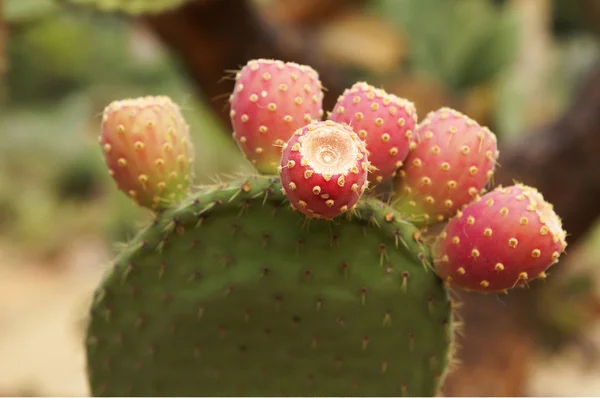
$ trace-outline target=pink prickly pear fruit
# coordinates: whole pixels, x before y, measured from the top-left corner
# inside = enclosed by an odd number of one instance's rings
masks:
[[[396,200],[394,204],[397,210],[406,215],[417,225],[428,225],[446,220],[485,191],[486,186],[494,174],[496,162],[499,155],[496,137],[487,127],[483,127],[467,116],[455,110],[445,107],[429,113],[418,125],[416,131],[417,141],[412,147],[403,167],[396,178]]]
[[[417,114],[414,104],[407,100],[388,93],[382,89],[378,89],[364,82],[357,82],[340,96],[328,119],[349,125],[367,145],[369,160],[371,165],[369,177],[370,184],[377,184],[388,178],[393,177],[402,165],[409,152],[409,148],[415,137],[414,133],[417,121]]]
[[[131,197],[138,205],[155,210],[162,210],[171,204],[182,200],[188,192],[193,175],[193,146],[190,140],[189,129],[178,106],[167,96],[147,96],[111,102],[104,110],[99,140],[109,172],[119,189]]]
[[[449,221],[442,233],[437,238],[432,248],[435,262],[435,271],[439,277],[458,287],[469,290],[488,292],[505,291],[514,287],[527,284],[531,280],[547,277],[545,271],[551,266],[556,263],[566,247],[565,233],[560,219],[554,211],[552,205],[544,200],[543,196],[536,189],[520,184],[504,188],[500,187],[486,194],[467,206]]]
[[[357,202],[368,186],[368,158],[365,145],[355,132],[347,126],[328,120],[320,122],[314,122],[296,131],[283,147],[279,171],[283,190],[294,208],[310,218],[332,219],[340,214],[353,210]]]
[[[230,97],[231,110],[230,115],[234,131],[233,135],[244,155],[261,174],[276,174],[281,156],[281,147],[292,135],[296,130],[315,120],[321,120],[323,113],[323,96],[322,85],[317,72],[309,66],[276,60],[259,59],[248,62],[236,76],[234,91]]]

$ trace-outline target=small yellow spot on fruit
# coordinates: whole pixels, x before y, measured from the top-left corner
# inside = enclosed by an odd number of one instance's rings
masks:
[[[362,120],[364,118],[364,114],[361,112],[356,112],[355,115],[356,120]]]
[[[269,111],[273,112],[276,111],[277,107],[275,103],[269,103],[267,107]]]
[[[294,182],[290,182],[288,185],[290,190],[292,191],[296,190],[297,186]]]
[[[545,225],[540,228],[540,235],[547,235],[549,231],[549,228]]]
[[[420,167],[422,166],[422,162],[419,158],[415,158],[413,161],[413,166],[416,167]]]
[[[381,127],[384,123],[383,119],[381,118],[376,118],[375,123],[377,127]]]
[[[123,168],[127,166],[128,163],[126,159],[124,158],[119,158],[117,162],[119,167]]]
[[[303,167],[308,165],[308,160],[306,158],[302,158],[304,159],[301,159],[301,166],[303,166]]]
[[[552,260],[556,261],[557,260],[558,260],[560,254],[558,253],[560,252],[554,251],[552,254]]]
[[[436,145],[435,145],[431,148],[431,152],[435,155],[438,155],[440,152],[440,147]]]
[[[239,139],[242,144],[246,143],[247,142],[247,138],[245,136],[241,136],[243,137],[239,137],[241,138]]]
[[[449,262],[449,257],[448,255],[444,255],[443,257],[442,255],[441,261],[444,262]]]
[[[541,251],[538,249],[534,249],[531,254],[533,258],[539,258],[541,255]]]
[[[285,115],[283,119],[286,123],[291,123],[293,121],[293,117],[290,115]]]
[[[109,153],[111,152],[112,148],[112,146],[108,143],[103,146],[104,152]]]
[[[431,196],[427,196],[425,199],[426,203],[429,204],[433,204],[435,203],[435,199]]]
[[[449,180],[447,184],[448,188],[453,189],[455,189],[457,186],[457,182],[454,180]]]
[[[297,163],[293,160],[289,160],[287,164],[288,169],[289,168],[293,168],[296,164]]]
[[[454,236],[452,239],[452,243],[456,245],[458,245],[460,242],[460,238],[458,236]]]
[[[519,272],[518,279],[521,280],[528,280],[528,276],[527,272],[521,272],[520,274]]]
[[[287,85],[282,83],[283,84],[280,84],[278,88],[279,88],[279,91],[283,91],[283,92],[287,91],[288,88]]]
[[[397,122],[398,126],[403,127],[405,125],[406,121],[404,118],[399,118]]]
[[[471,252],[472,257],[476,258],[480,256],[480,254],[479,250],[475,249],[474,248]]]
[[[441,170],[444,171],[448,171],[450,168],[450,164],[447,162],[443,162],[441,165]]]
[[[345,179],[343,175],[339,177],[337,181],[338,186],[343,187],[345,183]]]
[[[323,177],[326,181],[330,181],[332,177],[332,174],[326,173],[325,173],[322,175]]]
[[[131,197],[136,197],[137,195],[136,191],[132,190],[129,190],[128,192]]]
[[[241,121],[244,123],[248,122],[249,120],[249,116],[245,114],[244,113],[241,117]]]
[[[325,202],[325,203],[328,207],[332,207],[334,204],[334,200],[330,199]]]
[[[508,242],[508,243],[511,248],[515,248],[518,244],[518,240],[515,238],[510,238]]]
[[[321,191],[321,190],[320,186],[314,186],[312,189],[313,194],[315,195],[319,195]]]
[[[489,286],[489,282],[485,280],[483,280],[480,282],[480,286],[484,288],[490,287]]]
[[[262,79],[266,81],[267,81],[271,79],[271,74],[267,72],[265,72],[264,74],[263,72]]]
[[[359,170],[357,166],[352,166],[350,170],[350,172],[354,174],[358,174],[359,172]]]
[[[344,205],[340,207],[340,211],[343,213],[347,212],[348,210],[348,206],[346,205]]]
[[[382,142],[388,142],[390,139],[390,135],[386,133],[382,134],[381,138]]]
[[[527,225],[528,223],[528,218],[526,217],[521,217],[520,220],[520,224],[523,225]]]
[[[249,98],[251,102],[257,102],[258,100],[258,95],[254,94],[251,94]]]
[[[478,170],[479,169],[475,166],[471,166],[469,169],[469,173],[472,175],[473,175],[477,174]]]
[[[258,147],[256,149],[255,147],[255,152],[260,155],[261,154],[262,154],[264,150],[262,149],[264,148]]]
[[[354,96],[353,99],[353,103],[356,104],[360,103],[361,99],[360,96]]]
[[[496,263],[495,268],[494,266],[494,270],[499,272],[504,270],[504,265],[501,263]]]
[[[312,170],[306,170],[304,173],[304,178],[307,179],[308,179],[313,175],[314,171]]]
[[[504,207],[502,209],[501,207],[500,213],[502,216],[506,216],[509,212],[508,208]]]
[[[395,107],[390,107],[389,110],[390,115],[395,115],[397,112],[397,108]]]
[[[445,207],[450,208],[452,208],[453,204],[453,201],[449,199],[445,200],[444,203]]]
[[[298,203],[301,207],[306,208],[307,204],[305,201],[301,200],[299,200]]]
[[[484,231],[484,236],[487,236],[488,237],[492,235],[492,229],[490,228],[486,228]]]
[[[371,110],[373,111],[377,111],[379,108],[379,104],[375,103],[372,103],[370,107]]]
[[[351,187],[351,190],[354,192],[358,192],[358,184],[354,183]]]
[[[429,177],[425,176],[421,178],[421,181],[423,185],[431,185],[431,179]]]
[[[470,152],[470,148],[466,145],[463,145],[461,148],[461,152],[465,155],[466,155]]]
[[[398,153],[398,148],[394,147],[389,150],[390,157],[391,156],[396,156]]]
[[[126,132],[125,126],[121,124],[119,124],[116,129],[117,133],[117,134],[122,135]]]
[[[489,198],[486,202],[486,206],[490,207],[493,206],[494,202],[494,200],[490,198],[490,200]]]
[[[459,267],[457,270],[457,272],[459,275],[463,275],[467,272],[466,271],[463,267]]]
[[[475,218],[473,216],[469,216],[467,219],[467,224],[469,225],[473,225],[475,221]]]
[[[360,129],[358,133],[359,136],[364,139],[366,138],[368,134],[366,130],[362,129]]]
[[[144,143],[140,141],[136,141],[134,144],[134,148],[138,151],[140,151],[144,149]]]
[[[301,105],[303,102],[302,98],[300,97],[295,97],[294,101],[296,105]]]

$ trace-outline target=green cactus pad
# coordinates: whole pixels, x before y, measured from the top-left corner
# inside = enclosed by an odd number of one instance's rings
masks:
[[[102,12],[116,12],[133,15],[152,14],[164,12],[171,9],[176,8],[191,0],[66,0],[66,1],[76,5],[93,7]]]
[[[100,396],[430,396],[437,394],[450,358],[453,331],[451,302],[443,284],[428,267],[431,258],[426,246],[419,241],[417,228],[401,220],[396,212],[375,199],[363,199],[352,216],[308,222],[302,215],[291,210],[282,192],[278,177],[249,177],[210,188],[205,188],[176,208],[167,211],[128,245],[96,292],[87,333],[87,360],[91,394]]]

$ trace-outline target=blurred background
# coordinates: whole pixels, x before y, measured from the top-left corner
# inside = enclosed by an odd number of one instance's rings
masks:
[[[492,129],[499,137],[501,170],[495,182],[510,183],[514,179],[537,186],[565,220],[569,250],[546,282],[508,296],[464,296],[461,316],[466,323],[459,354],[462,365],[449,378],[444,394],[462,396],[600,396],[600,231],[595,223],[600,209],[600,0],[163,0],[173,7],[148,14],[130,14],[94,8],[95,0],[3,0],[0,29],[0,395],[60,396],[87,395],[82,341],[89,298],[116,249],[115,243],[129,240],[149,214],[133,206],[126,196],[116,190],[105,169],[97,141],[102,110],[111,100],[153,94],[167,94],[183,107],[195,141],[198,183],[211,183],[217,174],[250,171],[232,140],[226,101],[233,83],[227,76],[253,58],[269,57],[309,64],[320,72],[326,91],[326,110],[330,110],[339,94],[357,80],[364,80],[415,102],[420,116],[445,104],[460,110]],[[121,0],[135,11],[135,0]]]

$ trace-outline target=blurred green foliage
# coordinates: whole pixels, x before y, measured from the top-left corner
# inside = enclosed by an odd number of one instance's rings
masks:
[[[374,0],[369,3],[374,12],[386,18],[405,33],[408,41],[409,52],[408,61],[411,69],[427,74],[441,82],[453,92],[458,92],[489,81],[496,77],[510,65],[515,58],[518,39],[518,23],[510,8],[494,6],[490,1],[470,0]]]

